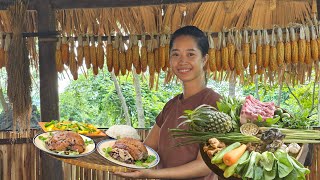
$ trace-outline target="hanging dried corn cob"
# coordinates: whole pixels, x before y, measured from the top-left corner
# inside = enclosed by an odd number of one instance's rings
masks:
[[[211,72],[215,72],[217,70],[216,65],[216,51],[214,47],[214,41],[211,34],[209,32],[208,34],[208,39],[209,45],[208,56],[209,56],[208,58],[209,68]]]
[[[229,30],[228,37],[228,43],[227,45],[228,49],[229,61],[229,67],[231,71],[233,71],[235,67],[235,43],[233,31],[234,30],[230,31]]]
[[[257,45],[256,40],[255,33],[256,32],[252,31],[251,42],[250,41],[251,45],[251,51],[250,58],[249,71],[251,76],[254,77],[254,76],[256,72],[256,64],[257,58],[256,51]]]
[[[155,77],[155,62],[153,50],[153,39],[152,41],[153,36],[151,36],[151,40],[148,40],[147,43],[148,43],[147,46],[148,47],[147,52],[147,62],[149,69],[149,75],[150,73],[149,80],[149,88],[152,89],[153,89]]]
[[[56,68],[57,72],[61,72],[60,73],[64,70],[64,66],[62,61],[61,52],[61,38],[58,38],[58,42],[56,44],[55,58],[56,62]]]
[[[90,54],[90,58],[93,69],[94,76],[95,75],[99,74],[98,73],[98,69],[97,56],[97,49],[95,40],[93,34],[90,38],[90,48],[89,46]]]
[[[222,42],[221,53],[222,69],[225,71],[230,71],[229,62],[228,52],[228,48],[226,44],[226,40],[225,33],[224,31],[222,34]]]
[[[112,49],[113,54],[112,61],[113,59],[113,64],[112,62],[113,66],[115,75],[118,76],[120,71],[119,56],[119,37],[117,36],[115,36],[115,39],[113,43],[114,43],[113,46],[113,51]]]
[[[159,59],[160,65],[159,63],[160,68],[164,68],[166,64],[166,51],[165,47],[166,41],[166,35],[162,34],[160,37],[160,41],[159,54]]]
[[[300,32],[298,44],[298,48],[299,56],[298,54],[299,59],[298,59],[301,64],[305,63],[306,49],[305,31],[304,27],[303,26],[302,24],[300,27]]]
[[[76,59],[74,50],[75,50],[74,38],[72,37],[71,36],[69,40],[70,42],[70,47],[69,62],[69,69],[72,75],[74,80],[77,80],[78,78],[78,67]]]
[[[165,58],[166,56],[165,61],[165,66],[161,69],[164,71],[166,71],[167,68],[170,68],[170,51],[169,47],[170,41],[170,36],[169,34],[166,40],[165,49]]]
[[[296,65],[299,61],[299,51],[298,44],[296,38],[296,34],[294,28],[295,27],[290,27],[291,42],[292,50],[291,48],[292,52],[291,50],[292,55],[292,59],[291,59],[293,64]]]
[[[161,67],[159,59],[159,37],[158,35],[156,39],[153,39],[153,45],[154,57],[154,61],[155,71],[158,73],[160,73],[161,69]]]
[[[260,76],[263,72],[263,55],[262,40],[262,34],[260,30],[258,30],[257,33],[258,38],[257,49],[257,72]]]
[[[311,53],[313,61],[317,61],[319,58],[319,48],[317,42],[317,36],[315,28],[316,27],[312,25],[311,28]]]
[[[122,36],[120,36],[119,41],[119,63],[121,75],[125,75],[126,73],[126,62],[125,58],[124,45],[122,38]]]
[[[77,61],[79,66],[82,66],[83,64],[84,53],[83,50],[83,39],[82,35],[79,35],[78,38],[77,54]]]
[[[102,40],[102,38],[103,37],[99,36],[98,37],[97,41],[98,39],[97,52],[97,64],[100,69],[102,69],[104,65],[104,59],[105,55],[104,48]]]
[[[241,49],[241,36],[239,31],[237,29],[235,40],[236,38],[236,44],[235,61],[235,67],[236,73],[239,77],[242,73],[244,68],[243,67],[243,57]]]
[[[222,59],[221,54],[222,38],[222,32],[219,32],[218,35],[218,40],[216,52],[216,63],[217,71],[221,71],[222,69]]]
[[[249,64],[250,50],[249,41],[248,32],[245,28],[244,32],[244,36],[242,45],[243,57],[243,65],[245,69],[247,68]]]
[[[305,62],[308,66],[309,65],[312,63],[311,50],[310,34],[310,31],[308,26],[306,25],[304,26],[305,34],[306,41],[305,44],[306,44],[305,53],[306,54],[305,57]]]
[[[276,70],[277,66],[277,55],[276,42],[275,42],[276,40],[274,28],[273,27],[271,38],[270,54],[269,66],[269,70],[272,72]]]
[[[285,47],[285,51],[284,49],[285,53],[284,56],[285,62],[287,65],[291,64],[291,57],[292,59],[291,51],[291,47],[290,36],[288,28],[286,28],[286,34]]]
[[[141,64],[141,68],[142,72],[146,72],[147,68],[147,63],[148,65],[147,58],[147,49],[146,44],[145,35],[142,35],[141,42],[141,56],[140,60]]]
[[[279,67],[282,67],[284,62],[284,52],[285,54],[284,50],[283,35],[282,30],[279,26],[277,29],[278,40],[277,41],[277,46],[276,44],[277,48],[276,47],[277,51],[277,63]]]
[[[3,32],[0,32],[0,69],[3,67],[5,67],[5,57],[4,53],[5,55],[4,50],[4,45]]]
[[[266,70],[267,69],[269,65],[270,51],[270,43],[269,36],[267,30],[263,30],[263,39],[264,37],[263,41],[264,39],[263,49],[262,54],[263,52],[262,58],[263,56],[263,66]]]
[[[67,65],[68,65],[69,57],[69,47],[67,37],[62,37],[61,52],[62,50],[61,54],[63,63]]]
[[[7,68],[9,57],[9,49],[11,42],[11,36],[8,32],[8,34],[6,34],[5,38],[4,53],[5,65]]]
[[[91,67],[90,51],[89,42],[89,36],[86,36],[86,40],[84,41],[83,42],[83,47],[85,62],[87,70],[88,69],[92,68]]]
[[[142,73],[141,72],[141,67],[140,60],[139,51],[138,40],[136,35],[134,35],[133,38],[132,54],[132,58],[133,66],[135,67],[137,75],[138,74]]]
[[[131,35],[129,38],[129,43],[128,48],[125,54],[126,67],[128,71],[131,71],[132,69],[132,43],[133,39]]]
[[[107,63],[108,71],[111,72],[113,68],[113,58],[112,60],[113,56],[113,48],[112,44],[111,35],[108,36],[107,45]]]

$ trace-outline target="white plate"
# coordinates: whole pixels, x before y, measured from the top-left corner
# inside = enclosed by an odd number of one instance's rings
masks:
[[[44,141],[40,140],[39,136],[40,137],[41,136],[46,138],[46,137],[50,136],[50,133],[57,133],[55,132],[46,132],[44,133],[38,134],[33,138],[33,142],[36,147],[43,151],[53,155],[64,157],[79,157],[87,155],[93,153],[95,149],[95,143],[90,144],[86,146],[85,151],[79,154],[74,155],[59,154],[53,151],[49,150],[46,146]],[[84,141],[93,141],[92,139],[86,136],[80,134]]]
[[[106,140],[102,141],[97,144],[97,150],[99,153],[101,155],[108,160],[116,164],[126,167],[136,169],[140,169],[151,168],[155,166],[160,162],[160,158],[156,151],[155,151],[151,148],[147,146],[146,146],[148,153],[148,155],[152,155],[156,157],[156,158],[153,162],[149,163],[144,163],[149,167],[146,167],[138,166],[134,164],[130,164],[119,161],[115,159],[110,156],[106,157],[105,154],[105,152],[103,152],[103,148],[105,148],[112,147],[114,144],[116,140],[110,139],[111,140]]]

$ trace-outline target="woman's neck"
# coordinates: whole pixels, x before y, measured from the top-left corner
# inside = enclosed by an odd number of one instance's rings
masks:
[[[196,94],[206,88],[206,87],[205,83],[199,83],[201,84],[197,83],[198,84],[190,83],[184,83],[183,86],[183,98],[186,99]]]

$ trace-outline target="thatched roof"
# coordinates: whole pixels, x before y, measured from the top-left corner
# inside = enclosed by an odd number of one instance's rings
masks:
[[[273,25],[277,25],[284,27],[293,22],[298,23],[304,22],[312,17],[312,13],[316,12],[316,1],[278,0],[279,1],[262,0],[236,0],[234,1],[211,2],[153,6],[148,6],[124,8],[79,9],[56,10],[57,29],[67,35],[83,33],[83,34],[108,35],[113,32],[129,34],[151,34],[170,33],[174,31],[182,25],[195,25],[207,32],[217,32],[225,28],[229,29],[234,27],[238,29],[244,28],[263,29],[270,29]],[[37,16],[36,11],[30,11],[28,17],[28,32],[37,32]],[[6,32],[12,32],[6,11],[0,11],[0,17],[1,23],[0,30]],[[123,33],[119,30],[123,27]]]

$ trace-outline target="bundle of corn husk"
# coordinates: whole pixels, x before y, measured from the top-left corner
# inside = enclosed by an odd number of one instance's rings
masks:
[[[27,9],[27,5],[25,1],[21,0],[17,0],[13,5],[9,7],[9,13],[11,21],[10,20],[13,31],[13,34],[11,43],[9,48],[7,68],[8,80],[8,95],[10,103],[13,109],[13,134],[19,135],[21,133],[30,131],[31,105],[31,76],[29,67],[30,63],[28,57],[28,52],[25,39],[22,36],[22,32],[24,31],[25,25],[26,20],[25,20]],[[18,136],[14,136],[14,138]]]

